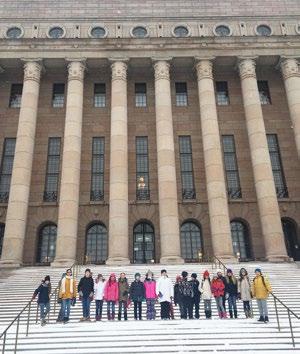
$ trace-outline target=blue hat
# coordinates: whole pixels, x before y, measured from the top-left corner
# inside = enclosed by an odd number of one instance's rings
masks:
[[[257,272],[262,273],[261,269],[260,268],[256,268],[255,270],[255,274]]]

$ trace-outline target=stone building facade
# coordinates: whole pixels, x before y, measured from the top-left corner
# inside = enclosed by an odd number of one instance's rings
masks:
[[[46,263],[57,265],[71,265],[75,260],[82,262],[117,264],[156,262],[171,264],[207,259],[214,255],[224,259],[257,259],[275,261],[299,260],[300,190],[300,76],[298,59],[300,55],[300,5],[297,0],[231,1],[163,1],[86,1],[84,7],[69,0],[57,1],[26,1],[3,0],[0,5],[0,231],[1,267]]]

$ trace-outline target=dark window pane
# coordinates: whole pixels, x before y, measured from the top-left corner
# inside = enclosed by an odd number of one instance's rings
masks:
[[[251,258],[251,252],[248,237],[248,231],[244,223],[237,221],[233,221],[230,223],[231,227],[231,233],[233,249],[235,255],[239,256],[241,260],[246,260],[250,258]]]
[[[23,84],[12,84],[11,86],[10,99],[9,103],[9,107],[14,108],[20,108],[21,106],[21,100],[22,96]]]
[[[262,105],[271,104],[271,100],[269,88],[268,81],[257,81],[259,93],[260,99]]]
[[[48,154],[46,174],[45,187],[43,200],[47,202],[53,202],[57,201],[58,189],[58,185],[60,169],[60,158],[61,142],[61,138],[49,138],[48,147]]]
[[[103,264],[107,260],[108,252],[108,237],[107,230],[105,226],[101,224],[95,224],[88,229],[86,239],[86,256],[85,263]]]
[[[0,256],[1,258],[3,243],[4,238],[5,224],[0,223]]]
[[[190,136],[180,136],[179,139],[180,166],[181,172],[182,194],[182,199],[195,199],[196,197],[194,182],[193,164],[192,159],[192,149],[191,140]]]
[[[45,225],[40,231],[39,236],[39,240],[37,258],[37,262],[40,263],[46,263],[46,264],[50,263],[54,260],[56,251],[56,245],[57,229],[56,225],[50,224],[49,225]]]
[[[187,84],[183,82],[177,82],[176,84],[175,82],[176,98],[176,105],[179,106],[187,106],[188,101],[187,90]]]
[[[181,227],[181,232],[180,236],[181,244],[181,254],[185,261],[190,262],[198,261],[199,259],[199,252],[203,253],[202,252],[202,241],[201,230],[199,226],[192,222],[185,222]]]
[[[226,81],[217,81],[216,84],[216,92],[217,104],[220,105],[229,105],[229,100],[228,85]]]
[[[60,108],[64,107],[64,98],[65,88],[65,84],[53,84],[53,89],[52,102],[52,106],[56,108]]]
[[[105,155],[104,157],[105,148],[104,146],[105,142],[104,137],[94,137],[92,144],[92,163],[91,174],[92,172],[91,185],[90,200],[95,201],[100,201],[104,199],[104,161]]]
[[[136,137],[136,196],[137,200],[150,200],[149,179],[149,167],[148,144],[148,137]]]
[[[151,263],[155,258],[154,230],[152,226],[145,222],[137,224],[134,228],[133,232],[134,244],[134,263]]]
[[[105,107],[106,105],[106,87],[105,83],[94,84],[94,107]]]
[[[16,139],[14,138],[6,138],[4,141],[3,149],[2,158],[0,169],[0,203],[7,203],[9,198],[10,185],[13,166],[14,155],[15,149]]]

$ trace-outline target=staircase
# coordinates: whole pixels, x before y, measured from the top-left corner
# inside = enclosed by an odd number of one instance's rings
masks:
[[[207,321],[204,317],[203,302],[200,303],[201,320],[180,320],[178,308],[175,308],[175,320],[133,321],[133,308],[129,309],[127,322],[107,322],[106,317],[106,306],[103,311],[104,317],[103,322],[79,323],[79,319],[82,315],[80,301],[71,310],[70,323],[65,325],[54,323],[59,309],[59,304],[54,315],[54,298],[51,304],[52,309],[48,324],[44,328],[36,323],[36,306],[32,307],[31,323],[28,337],[25,336],[27,317],[27,311],[21,318],[17,353],[77,354],[82,353],[186,353],[212,352],[217,353],[269,353],[275,351],[279,353],[287,353],[291,351],[300,353],[300,322],[292,317],[293,326],[296,344],[296,350],[292,345],[289,324],[286,310],[278,303],[278,308],[282,331],[278,332],[273,298],[269,298],[270,324],[257,323],[256,319],[245,319],[242,307],[242,302],[238,302],[239,320],[218,320],[215,304],[213,300],[213,319]],[[26,304],[43,277],[49,273],[54,290],[65,268],[29,267],[16,270],[7,271],[0,275],[0,333],[7,326]],[[262,268],[264,274],[268,276],[272,285],[274,294],[299,315],[300,311],[300,278],[299,269],[295,263],[276,264],[268,263],[259,264],[250,262],[228,265],[237,275],[241,267],[246,267],[251,277],[258,266]],[[140,272],[143,276],[149,268],[154,272],[156,279],[160,274],[160,270],[166,267],[170,278],[174,281],[177,274],[186,269],[187,273],[197,272],[199,281],[205,269],[211,273],[217,270],[210,264],[188,264],[180,266],[144,265],[132,265],[124,267],[90,266],[95,277],[98,273],[102,273],[106,278],[113,272],[119,275],[121,271],[125,271],[130,283],[135,273]],[[8,332],[5,353],[14,353],[16,325]],[[254,314],[257,318],[257,308],[254,300]],[[95,313],[94,302],[91,308],[91,316]],[[80,277],[86,266],[81,266],[79,277]],[[157,305],[157,315],[159,315],[159,305]],[[2,343],[0,338],[0,353]],[[143,303],[143,310],[147,307]]]

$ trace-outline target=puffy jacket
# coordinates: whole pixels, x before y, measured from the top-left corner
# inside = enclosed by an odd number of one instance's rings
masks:
[[[77,289],[76,282],[72,277],[68,276],[62,278],[60,286],[59,298],[64,299],[69,299],[76,298],[77,294]]]
[[[130,290],[130,298],[134,301],[143,301],[145,298],[145,291],[144,284],[140,281],[135,281],[131,283]]]
[[[192,280],[189,282],[192,284],[194,297],[194,301],[200,301],[201,294],[199,290],[199,281],[196,279]]]
[[[95,282],[94,285],[95,296],[95,300],[103,300],[104,294],[105,284],[107,284],[103,281],[97,281],[99,282]]]
[[[210,300],[212,298],[211,283],[208,279],[203,279],[200,286],[200,292],[201,290],[203,300]]]
[[[217,297],[224,296],[224,292],[225,288],[223,281],[220,279],[215,279],[217,280],[213,280],[211,284],[211,290],[214,297]]]
[[[92,277],[85,277],[85,276],[81,278],[78,285],[78,292],[81,292],[83,298],[87,298],[93,295],[94,293],[94,282]]]
[[[148,299],[155,299],[157,298],[156,293],[156,284],[155,280],[147,280],[147,278],[144,282],[145,294],[145,298]]]
[[[38,301],[36,301],[40,304],[41,303],[47,303],[50,301],[51,287],[51,283],[47,284],[43,282],[35,291],[33,295],[33,299],[34,298],[38,295]]]
[[[272,292],[272,289],[270,284],[267,278],[260,275],[261,276],[256,276],[253,280],[252,287],[252,291],[253,297],[255,297],[257,299],[267,299],[269,295],[270,292]]]
[[[163,302],[168,301],[166,302],[171,302],[171,298],[175,297],[174,296],[174,288],[171,279],[167,277],[163,277],[163,276],[159,278],[156,284],[156,293],[158,297],[159,301],[159,302]]]
[[[108,301],[112,301],[114,302],[118,301],[119,295],[119,290],[118,283],[115,279],[115,281],[111,281],[111,276],[107,282],[106,282],[104,290],[104,300]]]
[[[244,276],[238,280],[238,292],[242,301],[251,301],[252,297],[251,290],[251,286],[250,281],[248,276]]]
[[[129,290],[129,285],[126,277],[122,279],[120,278],[118,282],[119,282],[119,301],[126,301],[128,300]]]
[[[184,297],[194,298],[193,297],[194,295],[193,290],[193,286],[191,282],[185,279],[183,279],[179,284],[179,291],[184,299]]]
[[[235,276],[226,276],[225,279],[225,292],[229,294],[231,296],[237,296],[238,292],[238,289],[237,280]]]

